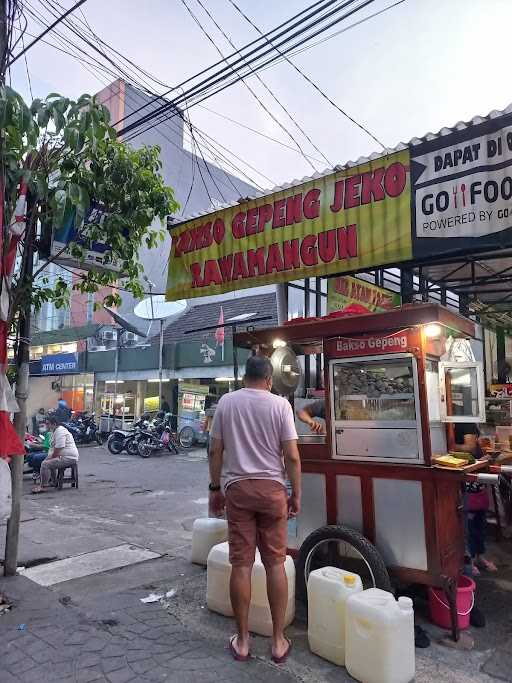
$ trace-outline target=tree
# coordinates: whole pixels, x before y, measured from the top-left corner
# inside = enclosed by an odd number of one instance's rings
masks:
[[[101,242],[111,247],[105,256],[105,263],[116,264],[117,269],[81,270],[71,289],[92,293],[111,286],[103,300],[106,305],[118,305],[121,300],[117,286],[120,278],[123,288],[139,298],[144,294],[141,282],[142,266],[138,259],[138,249],[143,243],[153,248],[166,236],[161,222],[179,208],[172,189],[165,185],[160,173],[159,147],[133,149],[117,140],[107,108],[90,95],[83,95],[76,101],[52,93],[43,100],[36,99],[29,108],[21,96],[8,86],[0,86],[0,200],[3,193],[3,222],[0,213],[2,264],[9,246],[9,225],[18,219],[20,191],[26,194],[26,219],[17,243],[18,265],[12,278],[1,267],[0,294],[3,299],[3,323],[16,342],[17,350],[16,373],[16,397],[20,406],[15,418],[16,432],[23,438],[26,421],[25,403],[28,387],[30,313],[49,300],[59,307],[67,306],[71,292],[67,279],[60,277],[50,283],[44,271],[56,256],[47,258],[33,271],[34,252],[43,247],[45,235],[71,223],[75,225],[75,236],[67,247],[75,259],[81,261],[93,242]],[[13,511],[10,527],[18,525],[21,470],[16,458],[11,465],[13,480]]]

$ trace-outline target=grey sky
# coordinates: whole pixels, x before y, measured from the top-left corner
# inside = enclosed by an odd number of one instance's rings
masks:
[[[402,5],[293,58],[339,105],[390,146],[495,109],[507,107],[512,97],[504,86],[509,80],[509,53],[512,6],[511,0],[407,0]],[[218,60],[218,56],[179,0],[88,0],[82,10],[99,36],[166,83],[173,85]],[[262,77],[332,163],[343,163],[378,150],[378,145],[329,105],[285,62],[263,72]],[[196,106],[191,111],[192,121],[278,184],[312,174],[311,166],[298,154],[252,134]],[[27,54],[35,97],[55,91],[72,96],[101,89],[104,85],[72,58],[39,44]],[[290,140],[264,112],[241,83],[210,99],[205,105],[290,144]],[[265,31],[311,4],[311,0],[238,0],[239,6]],[[203,0],[238,47],[257,37],[253,29],[238,15],[227,0]],[[310,154],[318,156],[253,77],[249,84]],[[225,53],[232,51],[194,0],[186,0]],[[27,96],[27,81],[23,59],[12,69],[13,86]],[[361,17],[391,4],[395,0],[377,0]],[[37,34],[42,29],[30,21],[28,31]],[[259,183],[268,188],[269,182],[259,178]],[[316,169],[323,170],[327,164],[319,162]],[[64,0],[65,7],[71,6],[71,0]]]

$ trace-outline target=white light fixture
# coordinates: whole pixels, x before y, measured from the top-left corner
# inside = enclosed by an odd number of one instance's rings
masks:
[[[107,380],[106,379],[105,384],[116,384],[115,380]],[[117,383],[119,385],[124,383],[124,380],[118,380]]]
[[[159,383],[160,380],[158,378],[154,379],[153,378],[146,381],[149,383]],[[168,382],[171,380],[168,378],[162,378],[162,383]]]
[[[215,377],[215,382],[234,382],[236,378],[232,377],[217,377],[216,379]]]
[[[253,313],[243,313],[227,319],[225,322],[232,322],[243,321],[251,318],[256,316],[256,312],[251,312]]]
[[[432,323],[425,326],[424,330],[426,337],[431,339],[440,338],[442,331],[442,329],[440,325],[436,323]]]
[[[287,347],[286,346],[287,344],[284,340],[276,338],[273,342],[273,347],[274,349]]]

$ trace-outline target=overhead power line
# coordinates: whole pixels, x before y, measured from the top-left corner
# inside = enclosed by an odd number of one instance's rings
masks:
[[[79,0],[69,9],[62,15],[57,18],[52,24],[48,26],[46,30],[25,47],[12,58],[6,67],[9,67],[15,62],[38,42],[47,34],[51,31],[68,16],[78,8],[86,2],[86,0]]]
[[[169,102],[168,106],[163,106],[125,127],[120,133],[125,133],[150,121],[160,114],[179,105],[183,100],[203,96],[204,99],[220,92],[241,80],[240,76],[235,76],[232,80],[228,80],[233,74],[233,68],[243,61],[259,69],[276,59],[279,55],[275,54],[265,62],[259,61],[276,50],[273,46],[265,50],[265,44],[262,44],[222,68],[207,78],[192,86],[181,95]],[[337,16],[334,20],[309,34],[305,34],[323,22],[355,2],[355,0],[347,0],[342,5],[329,10],[326,14],[320,14],[327,6],[334,4],[332,0],[320,7],[314,10],[299,21],[291,24],[288,28],[274,36],[274,40],[280,39],[279,47],[297,38],[299,41],[282,49],[284,53],[320,34],[332,26],[338,23],[363,7],[375,1],[367,0],[355,9],[341,16]],[[276,28],[264,35],[261,40],[276,32]],[[236,54],[240,54],[247,46],[238,50]],[[190,77],[186,82],[194,79],[196,77]]]
[[[46,41],[53,48],[65,52],[82,63],[86,69],[102,82],[105,87],[111,84],[104,80],[98,69],[110,78],[121,78],[136,82],[136,86],[151,97],[155,96],[146,80],[136,73],[136,64],[128,73],[114,61],[107,66],[101,63],[98,58],[90,55],[86,48],[80,48],[71,36],[64,35],[55,29],[52,35],[54,40],[58,41],[69,49],[65,50],[52,42]],[[229,185],[233,185],[232,176],[223,169],[225,164],[233,168],[235,175],[246,177],[250,184],[261,189],[261,186],[242,169],[217,149],[213,149],[215,144],[222,147],[226,152],[269,181],[272,186],[276,183],[268,178],[257,169],[209,136],[209,142],[204,138],[203,147],[208,150],[209,155],[225,175]],[[97,36],[91,29],[89,25],[77,18],[75,26],[91,35],[92,39],[96,40]],[[36,14],[34,9],[27,3],[27,8],[33,18],[43,27],[47,25],[40,15]],[[164,133],[160,125],[157,133],[181,152],[183,147],[178,147],[175,142]],[[98,37],[106,50],[110,50],[110,46]],[[196,133],[202,137],[206,135],[195,126]],[[118,53],[122,59],[133,64],[129,59],[120,53]],[[170,128],[172,121],[168,121],[164,124],[164,128]],[[129,100],[131,96],[128,88],[125,94]],[[63,23],[66,28],[71,19]],[[114,91],[110,97],[118,96]],[[236,192],[241,192],[241,188],[236,188]],[[48,9],[47,3],[44,3],[44,8]],[[184,131],[187,135],[188,124]],[[161,99],[162,103],[168,100]],[[59,4],[51,2],[52,5]],[[142,69],[143,74],[147,73]],[[157,94],[156,98],[161,98]],[[218,178],[216,182],[221,182]],[[153,80],[159,80],[152,77]]]
[[[381,146],[385,149],[385,145],[364,125],[358,121],[344,110],[325,93],[316,82],[292,61],[286,54],[282,54],[279,48],[274,46],[272,42],[267,38],[265,40],[274,47],[287,63],[300,75],[331,105],[346,118],[359,128]],[[260,28],[248,16],[237,4],[234,0],[227,0],[243,18],[262,36],[264,35]],[[201,2],[201,0],[196,1]]]
[[[280,108],[310,144],[323,158],[328,165],[332,166],[331,162],[315,144],[309,135],[297,121],[260,76],[251,69],[252,73],[255,74],[256,78],[270,95]],[[233,49],[238,49],[229,36],[219,24],[209,9],[204,4],[201,0],[196,0],[200,6]],[[302,149],[288,130],[284,128],[285,131],[292,140],[308,163],[316,170],[312,163]],[[267,113],[269,113],[267,107],[263,104],[247,82],[243,80],[245,86],[257,100]],[[213,42],[210,36],[198,21],[197,21],[203,33]],[[213,43],[219,53],[224,59],[224,56],[220,49]],[[278,125],[283,129],[283,125],[277,120]],[[270,113],[273,120],[277,119]],[[186,5],[186,0],[180,1]]]
[[[188,78],[179,84],[170,88],[162,94],[163,97],[180,88],[196,78],[200,77],[225,62],[225,60],[221,60],[207,67],[198,73]],[[313,5],[298,13],[275,28],[272,32],[277,31],[291,21],[303,16],[310,9],[319,5],[324,5],[324,7],[331,4],[337,0],[331,0],[326,4],[325,4],[325,0],[318,0]],[[131,112],[117,122],[115,123],[120,123],[127,120],[160,99],[157,96],[154,100],[140,107],[138,110]],[[260,41],[256,39],[247,44],[245,50]],[[230,59],[240,52],[238,51],[235,53],[227,56],[226,59]],[[226,67],[222,70],[225,71]]]

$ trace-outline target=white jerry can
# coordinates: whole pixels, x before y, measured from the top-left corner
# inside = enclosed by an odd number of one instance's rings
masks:
[[[227,542],[214,546],[208,555],[207,568],[207,606],[211,610],[229,617],[233,616],[229,590],[231,567],[229,560],[229,546]],[[249,615],[249,630],[260,635],[267,636],[272,636],[272,621],[266,587],[266,573],[259,554],[257,550],[252,573],[252,591]],[[285,570],[288,582],[288,599],[285,617],[285,626],[289,625],[295,617],[295,566],[292,558],[287,556],[285,564]]]
[[[346,639],[345,662],[348,673],[359,682],[366,683],[408,683],[414,679],[415,672],[414,614],[412,600],[406,597],[400,597],[397,601],[391,593],[375,588],[351,595],[346,602]]]
[[[217,518],[200,518],[195,520],[193,526],[191,562],[197,564],[206,565],[207,561],[208,555],[213,546],[226,541],[228,537],[228,528],[226,520]]]
[[[333,567],[326,567],[312,571],[309,576],[307,589],[308,593],[308,638],[311,651],[319,656],[340,666],[345,665],[346,611],[346,602],[349,597],[363,590],[362,582],[359,576],[351,572]]]

